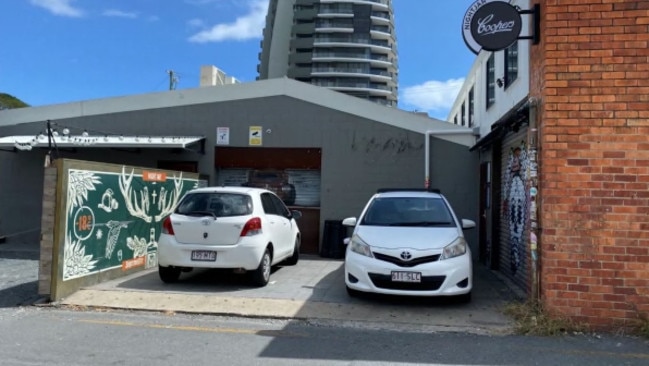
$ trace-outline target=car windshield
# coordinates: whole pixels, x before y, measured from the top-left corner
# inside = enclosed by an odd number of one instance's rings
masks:
[[[427,197],[380,197],[373,200],[366,212],[361,223],[362,225],[385,226],[435,227],[450,227],[454,226],[453,218],[446,204],[441,198]]]
[[[176,209],[175,213],[190,216],[210,216],[217,217],[240,216],[252,214],[252,201],[250,196],[243,194],[215,192],[201,192],[199,193],[190,193],[185,196]]]

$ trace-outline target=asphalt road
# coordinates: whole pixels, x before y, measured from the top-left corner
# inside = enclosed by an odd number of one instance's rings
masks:
[[[649,365],[649,345],[646,340],[624,337],[582,335],[546,338],[523,336],[491,336],[462,333],[442,332],[438,333],[399,331],[378,327],[369,329],[361,324],[335,324],[323,322],[216,317],[216,316],[114,311],[74,311],[66,309],[40,307],[0,308],[0,364],[10,366],[41,365],[63,366],[90,365],[264,365],[408,365],[419,364],[442,365]]]

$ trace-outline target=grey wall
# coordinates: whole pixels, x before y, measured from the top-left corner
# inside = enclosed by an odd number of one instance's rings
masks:
[[[191,152],[178,153],[162,150],[151,151],[144,149],[140,154],[101,149],[82,148],[75,152],[65,152],[64,157],[130,165],[155,167],[158,160],[198,160],[200,174],[209,174],[211,184],[216,182],[213,148],[216,144],[216,127],[230,127],[230,146],[248,146],[249,125],[263,126],[263,147],[313,147],[322,149],[321,198],[321,231],[323,221],[358,215],[369,198],[380,187],[424,187],[424,135],[347,114],[283,96],[273,97],[85,117],[53,121],[62,126],[126,135],[204,135],[206,139],[206,155],[201,155]],[[477,220],[478,202],[478,156],[466,147],[432,137],[431,142],[431,185],[440,188],[454,206],[459,217]],[[38,227],[40,220],[43,151],[36,152],[4,153],[0,157],[0,185],[12,191],[24,187],[20,195],[10,195],[5,188],[0,194],[3,203],[0,207],[0,230],[14,231],[23,226],[7,208],[26,207],[25,217],[29,217],[29,225]],[[42,124],[25,124],[14,127],[0,127],[0,135],[21,134],[37,134],[42,128]],[[27,166],[16,179],[6,174],[16,167]],[[477,230],[465,233],[472,245],[477,244]],[[22,181],[29,181],[27,187]]]

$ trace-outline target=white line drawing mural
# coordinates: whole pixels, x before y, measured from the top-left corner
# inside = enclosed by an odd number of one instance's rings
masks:
[[[110,259],[115,248],[120,232],[122,228],[128,228],[128,222],[121,222],[112,220],[108,222],[107,221],[106,225],[109,229],[107,236],[106,247],[105,254],[106,258]]]
[[[75,223],[73,232],[75,237],[80,241],[84,241],[91,237],[93,233],[95,225],[95,215],[93,211],[89,206],[81,205],[74,215],[73,222]]]
[[[145,263],[145,268],[151,268],[157,266],[157,252],[151,252],[147,254],[146,265]]]
[[[112,189],[109,188],[102,194],[101,201],[98,205],[98,208],[100,208],[109,213],[119,208],[119,204],[115,198],[113,198],[114,193]]]
[[[173,176],[174,191],[166,191],[165,187],[161,187],[159,194],[151,193],[155,202],[156,197],[158,198],[157,207],[159,211],[158,215],[153,216],[149,213],[150,205],[149,192],[146,186],[138,192],[131,187],[135,169],[131,169],[130,175],[126,175],[125,166],[122,166],[122,173],[119,177],[119,184],[120,190],[125,202],[126,207],[130,215],[141,219],[148,223],[159,222],[172,212],[181,196],[183,186],[182,173],[180,173],[179,177]]]
[[[95,191],[96,189],[95,185],[101,185],[101,181],[100,178],[90,171],[70,170],[68,175],[68,195],[66,212],[67,211],[70,216],[76,207],[83,205],[84,200],[87,200],[89,191]]]
[[[118,260],[121,262],[123,259],[123,252],[120,248],[120,250],[118,250],[117,255]]]
[[[154,227],[150,228],[150,235],[148,245],[149,248],[156,248],[157,250],[158,244],[156,240],[156,231]]]
[[[63,279],[65,280],[86,275],[94,269],[98,260],[93,260],[93,255],[85,255],[85,247],[83,246],[81,241],[75,241],[70,239],[72,235],[70,232],[66,237],[64,256],[64,260]]]
[[[157,206],[160,212],[155,216],[155,222],[159,222],[165,217],[172,213],[181,196],[183,186],[182,173],[180,173],[179,177],[173,177],[174,191],[167,192],[164,186],[160,188],[160,193]]]
[[[96,233],[96,238],[97,240],[101,240],[103,237],[103,231],[102,229],[98,229]]]
[[[503,184],[503,209],[509,228],[510,254],[510,264],[512,273],[515,274],[520,268],[522,264],[523,246],[523,238],[527,216],[526,213],[526,199],[525,181],[528,163],[525,142],[523,141],[520,145],[512,148],[510,153]]]
[[[127,245],[133,252],[133,258],[141,257],[147,254],[147,250],[149,245],[144,238],[139,238],[136,234],[132,239],[131,237],[127,238]]]

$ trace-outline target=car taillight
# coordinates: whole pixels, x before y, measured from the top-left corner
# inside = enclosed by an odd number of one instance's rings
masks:
[[[170,215],[169,217],[168,215],[163,221],[162,226],[162,233],[164,234],[171,235],[175,235],[172,224]]]
[[[242,230],[240,236],[252,236],[258,234],[260,234],[262,229],[261,219],[258,217],[254,217],[247,221]]]

